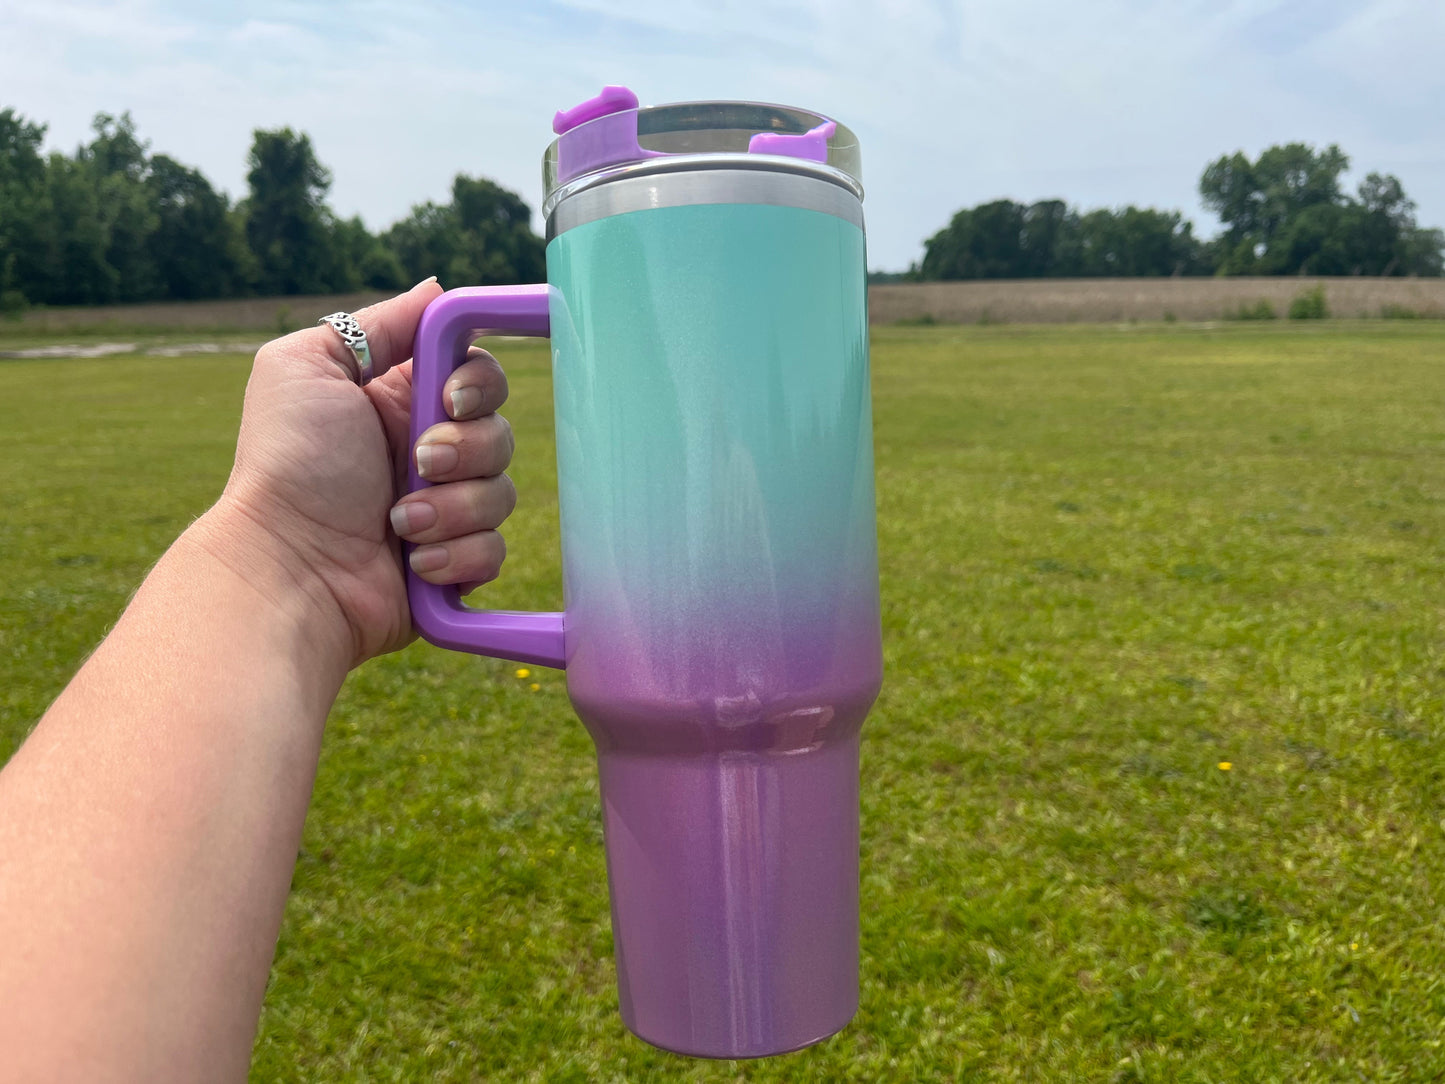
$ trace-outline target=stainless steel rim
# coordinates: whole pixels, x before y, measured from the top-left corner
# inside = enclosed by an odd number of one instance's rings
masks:
[[[547,242],[570,229],[598,219],[639,210],[697,204],[743,203],[798,207],[834,215],[863,228],[862,187],[853,177],[826,165],[778,156],[705,154],[672,156],[618,166],[579,178],[556,190],[545,209]]]

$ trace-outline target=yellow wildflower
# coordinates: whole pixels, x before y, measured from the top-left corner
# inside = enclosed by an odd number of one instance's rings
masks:
[[[531,691],[535,692],[540,690],[541,686],[537,683],[532,683],[529,687]]]
[[[531,676],[531,671],[526,668],[520,668],[515,671],[515,677],[519,679],[525,679]]]
[[[1217,766],[1220,771],[1229,771],[1233,768],[1232,762],[1226,761],[1220,761]]]

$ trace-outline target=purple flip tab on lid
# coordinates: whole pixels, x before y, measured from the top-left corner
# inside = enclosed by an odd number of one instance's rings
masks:
[[[629,88],[617,85],[607,85],[600,94],[554,116],[553,131],[561,137],[558,142],[558,181],[563,183],[580,175],[605,166],[661,156],[661,152],[648,151],[640,147],[637,140],[638,98]]]
[[[793,157],[826,163],[828,158],[828,139],[832,137],[837,127],[836,122],[828,121],[803,134],[793,134],[766,132],[754,135],[749,139],[748,152],[754,154],[763,154]]]
[[[563,184],[584,174],[609,166],[667,156],[669,152],[645,149],[639,143],[639,101],[636,94],[624,86],[608,84],[598,95],[553,116],[553,130],[558,135],[555,184]],[[825,119],[808,131],[763,131],[749,136],[746,153],[796,158],[829,164],[829,142],[838,130],[836,122]],[[715,145],[708,150],[728,152],[730,148]],[[739,142],[731,153],[741,153],[744,149]]]
[[[607,85],[600,94],[569,109],[559,111],[554,115],[553,130],[555,134],[562,135],[584,123],[620,111],[637,109],[639,104],[636,94],[628,88],[618,85]]]

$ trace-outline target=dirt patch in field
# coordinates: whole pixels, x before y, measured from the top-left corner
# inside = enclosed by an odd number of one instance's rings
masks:
[[[43,359],[88,359],[140,353],[146,356],[171,357],[212,354],[251,354],[256,352],[262,344],[254,342],[192,342],[145,346],[131,342],[101,342],[78,344],[58,344],[0,351],[0,360]]]

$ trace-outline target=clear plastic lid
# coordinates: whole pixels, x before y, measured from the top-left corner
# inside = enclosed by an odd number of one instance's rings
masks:
[[[857,138],[848,128],[822,115],[793,107],[759,103],[724,101],[689,102],[639,108],[635,94],[623,87],[609,86],[596,97],[555,115],[554,128],[559,137],[548,146],[543,159],[544,215],[550,215],[565,186],[616,167],[673,156],[725,156],[735,164],[768,158],[804,160],[844,175],[861,197],[861,155]],[[706,167],[706,160],[699,160],[694,168]]]

